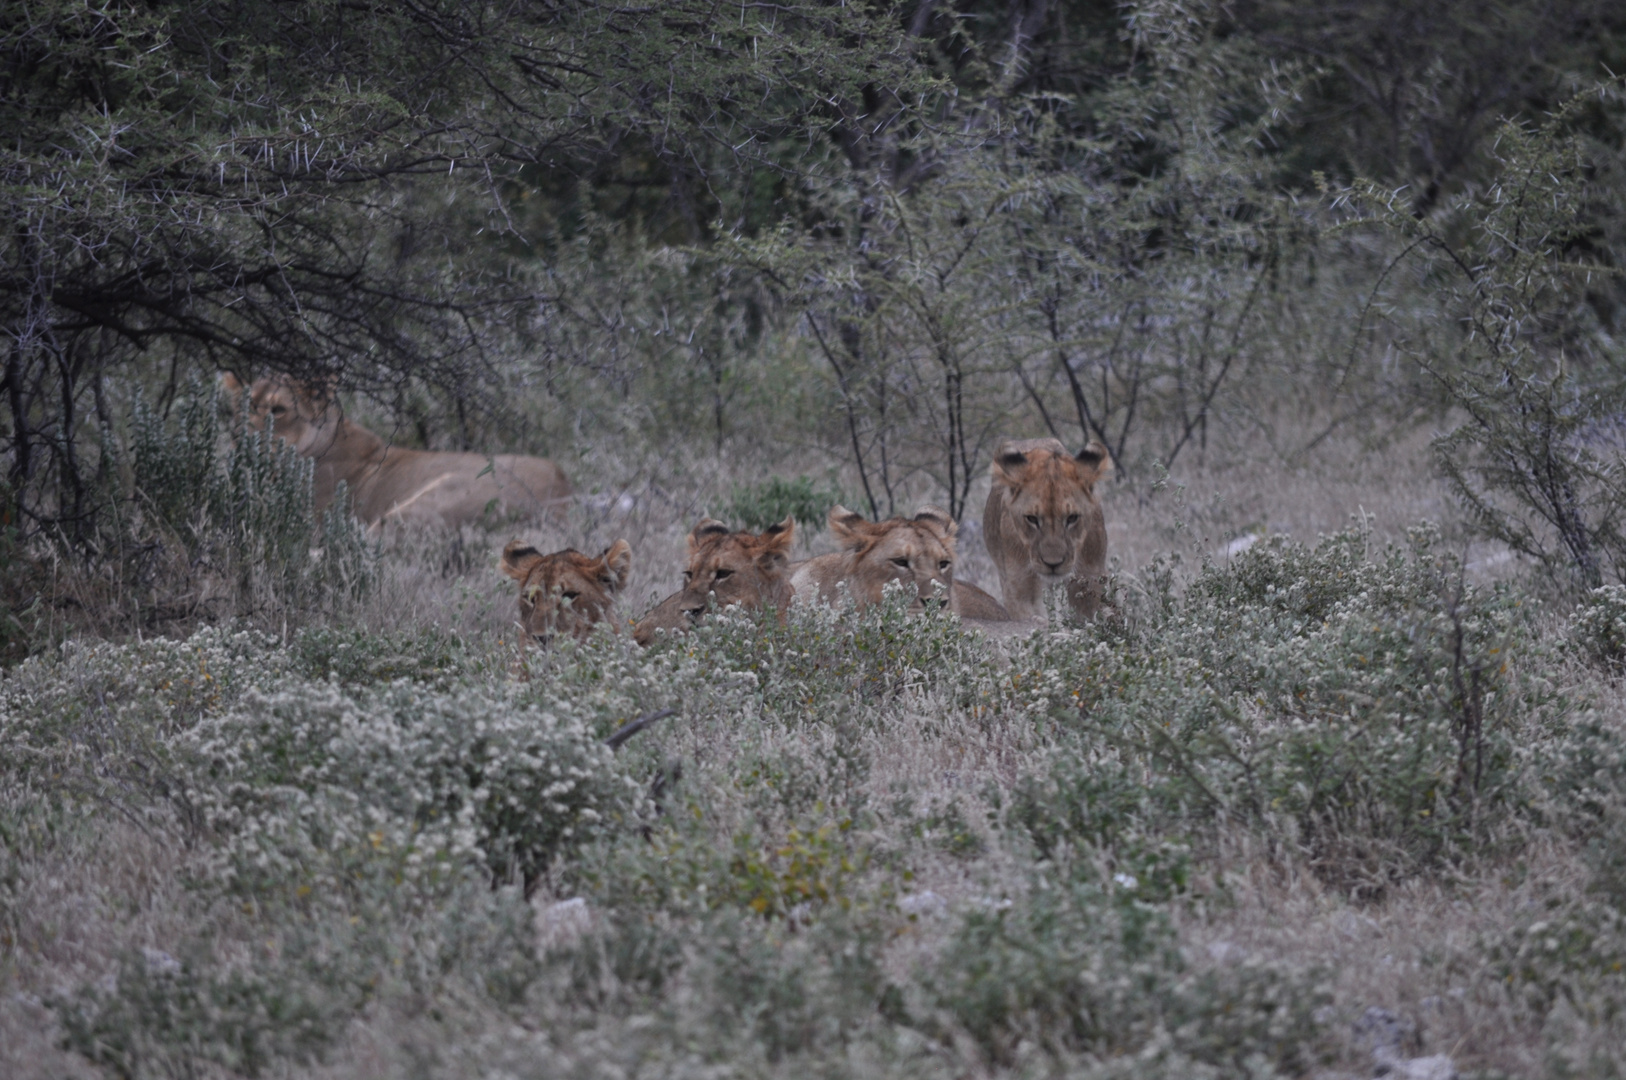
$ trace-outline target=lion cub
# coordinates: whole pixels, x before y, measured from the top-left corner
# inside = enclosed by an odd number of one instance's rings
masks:
[[[770,607],[784,613],[793,597],[788,570],[788,555],[794,536],[794,519],[789,517],[759,534],[730,531],[725,524],[706,517],[696,525],[687,539],[688,557],[684,588],[663,600],[634,629],[634,639],[643,646],[653,642],[657,630],[686,631],[703,616],[713,594],[718,608],[736,606],[745,609]]]
[[[933,506],[922,507],[912,519],[897,517],[873,524],[861,515],[838,505],[829,512],[828,524],[844,549],[808,560],[793,569],[792,584],[799,600],[833,602],[838,596],[838,585],[845,583],[858,608],[880,602],[885,584],[896,581],[912,586],[911,611],[920,611],[946,597],[950,610],[965,618],[1006,621],[1009,617],[997,600],[976,586],[954,580],[956,524],[947,512]]]
[[[991,469],[992,482],[983,520],[985,544],[999,574],[1005,607],[1016,620],[1044,618],[1043,595],[1045,585],[1065,583],[1072,610],[1085,619],[1093,617],[1099,605],[1105,576],[1107,537],[1102,508],[1094,489],[1098,481],[1111,472],[1112,462],[1104,445],[1094,440],[1074,456],[1056,439],[1004,440],[997,447]]]
[[[594,627],[609,618],[613,598],[627,583],[631,557],[630,544],[619,538],[596,559],[571,548],[545,555],[516,538],[507,544],[501,556],[501,569],[519,583],[518,605],[521,625],[539,643],[546,646],[557,633],[585,639]]]

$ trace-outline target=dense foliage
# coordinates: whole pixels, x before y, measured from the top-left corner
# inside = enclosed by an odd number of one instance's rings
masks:
[[[1485,531],[1598,584],[1611,573],[1620,492],[1596,449],[1623,398],[1612,344],[1617,330],[1620,124],[1610,71],[1619,69],[1621,20],[1610,4],[1450,3],[1420,14],[1375,1],[1341,14],[1266,3],[977,3],[744,5],[729,19],[707,4],[203,5],[44,0],[17,5],[0,23],[3,214],[5,524],[94,564],[121,520],[103,443],[123,436],[137,391],[166,415],[190,372],[284,370],[366,390],[410,442],[581,453],[609,484],[659,468],[659,447],[816,447],[876,518],[931,497],[961,516],[1000,433],[1044,430],[1070,443],[1099,437],[1132,480],[1196,455],[1232,426],[1297,410],[1312,418],[1300,446],[1336,428],[1461,408],[1478,417],[1441,456]],[[1391,230],[1328,233],[1345,206]]]

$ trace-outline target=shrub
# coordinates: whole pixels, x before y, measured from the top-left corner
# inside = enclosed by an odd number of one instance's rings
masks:
[[[0,758],[0,783],[43,794],[60,803],[112,809],[138,820],[153,821],[175,788],[171,740],[205,718],[231,707],[250,687],[275,685],[290,672],[289,656],[274,639],[256,632],[205,627],[183,641],[160,638],[129,644],[65,642],[56,653],[35,656],[0,675],[0,743],[8,749]]]
[[[1530,795],[1514,748],[1554,707],[1544,683],[1522,679],[1516,665],[1542,655],[1529,626],[1530,605],[1506,586],[1480,589],[1465,583],[1455,561],[1436,553],[1433,531],[1419,530],[1409,551],[1391,547],[1380,560],[1367,559],[1365,536],[1357,531],[1326,538],[1312,549],[1278,538],[1256,546],[1227,567],[1203,567],[1177,602],[1138,612],[1139,629],[1125,637],[1095,627],[1030,638],[1016,646],[1002,689],[1007,702],[1049,720],[1078,743],[1082,763],[1105,750],[1145,778],[1145,797],[1156,812],[1177,816],[1202,806],[1205,820],[1250,821],[1301,847],[1330,879],[1359,890],[1381,889],[1386,881],[1467,851],[1484,839],[1495,808],[1519,805]],[[1087,831],[1104,826],[1082,821],[1068,827]]]
[[[876,712],[899,696],[941,689],[959,700],[974,697],[993,661],[984,642],[963,632],[958,618],[946,612],[924,615],[909,613],[912,595],[900,586],[888,584],[882,602],[854,612],[849,605],[794,604],[781,621],[773,616],[727,612],[710,615],[690,637],[688,647],[714,665],[747,674],[754,680],[764,710],[774,714],[843,716]]]
[[[729,506],[730,517],[747,529],[760,530],[782,521],[788,516],[794,518],[799,527],[809,534],[816,534],[824,528],[829,510],[842,501],[843,495],[831,480],[826,488],[817,486],[812,478],[802,475],[791,480],[776,476],[760,484],[739,486],[734,489]]]
[[[268,602],[294,607],[366,594],[375,582],[377,552],[349,511],[348,494],[341,483],[328,510],[316,513],[313,492],[313,463],[269,431],[252,431],[242,414],[223,432],[215,388],[195,379],[178,398],[169,423],[152,411],[138,393],[132,404],[130,454],[137,500],[185,545],[193,561],[211,562],[234,583],[238,604],[249,608]],[[229,447],[222,458],[218,444],[229,434]]]
[[[282,894],[344,889],[358,865],[383,860],[396,879],[429,889],[454,882],[476,865],[496,881],[521,880],[529,891],[559,851],[637,812],[638,787],[616,768],[613,755],[574,714],[518,704],[500,692],[470,688],[442,694],[402,682],[352,696],[332,684],[300,685],[272,693],[253,693],[229,713],[198,726],[183,743],[195,771],[184,796],[224,844],[219,877],[238,891]]]
[[[1592,590],[1577,608],[1570,621],[1569,635],[1584,657],[1603,666],[1618,669],[1626,662],[1626,585],[1607,585]]]
[[[1092,881],[1035,882],[1025,897],[968,914],[927,980],[936,1005],[998,1062],[1014,1063],[1023,1044],[1099,1059],[1157,1051],[1236,1075],[1257,1074],[1262,1064],[1291,1075],[1301,1074],[1313,1060],[1319,1026],[1314,1013],[1329,998],[1316,973],[1256,963],[1192,973],[1175,946],[1173,931],[1163,911]]]
[[[331,627],[312,627],[301,630],[293,639],[290,650],[295,671],[304,678],[320,681],[332,678],[347,686],[370,685],[403,679],[442,689],[477,671],[480,661],[469,644],[456,634],[435,626],[422,626],[395,633],[374,633],[363,630]]]
[[[1455,197],[1446,213],[1424,214],[1372,182],[1362,182],[1342,198],[1409,243],[1401,257],[1413,259],[1438,293],[1429,317],[1448,330],[1443,336],[1424,328],[1397,336],[1397,346],[1433,379],[1444,402],[1462,419],[1454,429],[1434,439],[1433,451],[1445,480],[1478,532],[1534,559],[1561,581],[1589,588],[1626,577],[1626,502],[1616,430],[1626,391],[1611,341],[1586,299],[1594,277],[1608,263],[1584,241],[1596,228],[1589,181],[1606,167],[1607,153],[1585,133],[1599,105],[1617,92],[1610,82],[1575,95],[1535,125],[1504,119],[1489,146],[1497,177]]]
[[[277,1060],[312,1061],[338,1037],[343,1027],[369,995],[367,981],[351,968],[358,958],[348,942],[326,942],[338,948],[292,950],[253,970],[227,969],[178,961],[156,950],[124,956],[110,984],[82,986],[76,994],[49,1001],[61,1026],[63,1045],[120,1076],[133,1079],[193,1075],[199,1058],[245,1076],[258,1076]]]

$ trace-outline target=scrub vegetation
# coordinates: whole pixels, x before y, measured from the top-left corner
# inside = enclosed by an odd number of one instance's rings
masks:
[[[1572,1078],[1626,1074],[1626,302],[1622,92],[1626,23],[1611,3],[1208,2],[606,3],[190,4],[25,0],[0,13],[0,465],[0,1074],[19,1077],[886,1076],[1272,1077],[1445,1076]],[[1037,436],[1106,446],[1109,571],[1099,615],[1083,622],[1055,592],[1038,622],[969,624],[892,591],[879,604],[720,612],[641,649],[629,625],[679,586],[686,535],[706,515],[753,530],[794,518],[798,559],[829,550],[832,506],[881,520],[935,503],[959,521],[956,578],[997,589],[979,522],[995,445]],[[541,519],[374,531],[314,495],[313,464],[235,412],[217,377],[300,379],[395,445],[551,457],[577,492]],[[633,549],[613,619],[582,640],[529,641],[497,555],[515,535],[540,551]]]

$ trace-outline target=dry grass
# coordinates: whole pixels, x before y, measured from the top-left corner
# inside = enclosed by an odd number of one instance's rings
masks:
[[[1542,1027],[1486,990],[1476,958],[1483,938],[1506,929],[1523,906],[1580,891],[1587,873],[1578,851],[1549,835],[1521,837],[1515,853],[1466,866],[1457,877],[1415,878],[1373,904],[1341,895],[1298,865],[1292,853],[1241,831],[1199,873],[1224,885],[1174,907],[1180,949],[1196,971],[1269,958],[1330,973],[1332,1075],[1369,1075],[1370,1065],[1339,1032],[1371,1005],[1409,1017],[1420,1033],[1414,1052],[1451,1054],[1462,1070],[1532,1077],[1547,1071]],[[904,818],[889,808],[906,796],[914,810],[958,810],[975,856],[879,832],[865,841],[908,862],[912,877],[902,892],[919,913],[886,944],[882,967],[900,983],[930,964],[962,913],[1022,898],[1032,873],[1024,851],[1008,850],[984,796],[1045,765],[1052,751],[1046,734],[1031,725],[979,719],[927,696],[868,729],[769,717],[748,727],[730,715],[692,716],[664,728],[647,753],[702,764],[704,782],[719,784],[760,759],[822,761],[840,749],[867,762],[867,772],[846,796],[892,822]],[[187,855],[172,842],[99,816],[17,859],[3,910],[13,913],[12,938],[0,953],[0,1073],[14,1077],[96,1075],[83,1059],[61,1049],[42,999],[109,977],[118,956],[145,949],[177,952],[198,935],[200,914],[215,920],[178,882]],[[1376,541],[1397,539],[1420,518],[1444,519],[1447,536],[1460,535],[1414,439],[1371,450],[1330,440],[1297,466],[1234,456],[1177,474],[1161,492],[1124,482],[1105,492],[1113,558],[1126,576],[1170,549],[1222,559],[1238,536],[1276,532],[1310,540],[1364,514]],[[594,552],[618,537],[630,540],[636,557],[624,615],[631,616],[677,585],[685,534],[696,517],[719,504],[732,477],[722,470],[677,478],[650,471],[638,483],[604,484],[610,496],[516,530],[393,537],[387,545],[381,586],[355,619],[376,632],[432,623],[489,644],[512,630],[513,585],[495,571],[496,553],[515,531],[546,551],[567,545]],[[507,1076],[700,1070],[704,1056],[651,1045],[638,1033],[656,1021],[636,1013],[589,1023],[578,1012],[542,1010],[532,1030],[472,996],[435,1004],[405,997],[380,1001],[361,1013],[314,1075],[351,1078],[470,1074],[496,1068]],[[770,830],[787,822],[727,790],[686,787],[687,797],[709,803],[717,835]],[[962,536],[962,575],[990,587],[996,584],[973,523]],[[239,952],[253,928],[223,920],[209,932],[228,953]],[[941,1061],[948,1073],[976,1074],[989,1064],[963,1047]],[[1467,549],[1477,573],[1489,576],[1518,568]],[[854,1059],[853,1071],[892,1070],[886,1061]],[[569,886],[539,892],[538,906],[564,897]]]

